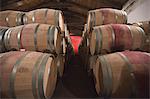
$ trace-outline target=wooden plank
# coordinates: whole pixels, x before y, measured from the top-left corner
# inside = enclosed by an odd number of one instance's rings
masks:
[[[113,1],[114,0],[66,0],[69,2],[73,2],[71,3],[77,4],[85,8],[92,9],[103,7],[111,7],[119,9],[121,9],[121,5],[122,7],[121,3]]]
[[[33,8],[35,6],[45,1],[41,0],[29,0],[27,1],[20,1],[16,2],[6,5],[3,7],[2,6],[2,10],[11,9],[18,10],[22,10],[27,9],[31,7]]]

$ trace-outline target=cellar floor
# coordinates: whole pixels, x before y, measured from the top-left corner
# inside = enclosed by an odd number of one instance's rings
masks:
[[[94,81],[93,83],[92,77],[89,77],[88,74],[84,68],[84,67],[79,56],[80,55],[75,55],[74,57],[73,55],[67,63],[69,64],[65,66],[65,71],[63,77],[60,79],[58,79],[57,84],[55,91],[53,95],[53,99],[56,98],[93,98],[97,96],[96,93],[94,86]]]

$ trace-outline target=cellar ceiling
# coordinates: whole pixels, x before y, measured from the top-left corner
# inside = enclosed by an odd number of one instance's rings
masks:
[[[81,35],[83,30],[84,24],[86,23],[87,17],[87,13],[88,11],[93,9],[104,8],[104,7],[121,9],[122,7],[128,0],[0,0],[0,10],[9,10],[7,9],[15,10],[28,11],[40,8],[46,8],[62,10],[64,14],[65,23],[67,23],[68,27],[68,28],[72,34],[77,35]]]

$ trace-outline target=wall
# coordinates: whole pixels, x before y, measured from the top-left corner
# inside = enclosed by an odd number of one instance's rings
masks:
[[[130,6],[132,8],[131,11],[128,12],[128,23],[132,23],[142,21],[150,21],[150,0],[139,0],[136,2],[137,3]]]

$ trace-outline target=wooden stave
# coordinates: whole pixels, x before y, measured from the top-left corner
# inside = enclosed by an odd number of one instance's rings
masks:
[[[65,56],[61,54],[59,55],[57,55],[56,59],[56,63],[58,72],[58,76],[61,77],[63,77],[65,65]]]
[[[66,54],[66,51],[67,47],[66,49],[67,45],[65,38],[62,38],[61,47],[61,54]]]
[[[23,25],[22,18],[24,14],[23,12],[18,12],[16,15],[16,19],[14,23],[15,23],[13,26],[13,23],[12,21],[9,20],[7,22],[8,22],[8,26],[11,27],[22,25]],[[9,16],[11,20],[13,18],[11,16],[15,16],[13,14],[15,13],[10,13],[10,15],[8,15],[8,19],[9,19],[9,18]],[[11,24],[10,22],[12,22]]]
[[[11,10],[10,10],[6,10],[8,11],[4,11],[0,12],[0,14],[3,14],[2,15],[1,15],[0,15],[1,17],[0,20],[1,24],[0,22],[1,26],[7,26],[6,16],[7,17],[10,11],[11,13]],[[2,17],[2,16],[3,15],[5,17]]]
[[[96,53],[96,54],[100,54],[101,52],[101,54],[105,54],[109,52],[111,52],[111,47],[109,46],[113,46],[116,44],[114,42],[115,38],[115,34],[113,28],[112,29],[111,25],[105,25],[101,26],[101,28],[95,27],[93,28],[93,32],[92,32],[90,40],[90,52],[92,56],[93,55]],[[92,43],[91,41],[93,41],[93,37],[94,36],[95,38],[94,39],[98,39],[98,41],[97,42],[93,44],[93,42]],[[91,49],[94,48],[94,47],[91,46],[95,46],[95,51],[96,50],[98,52],[93,52]],[[103,43],[107,43],[107,46],[103,44]],[[99,50],[100,49],[102,49],[103,53]],[[104,39],[104,37],[107,37],[107,39]],[[94,34],[93,33],[94,31],[96,33]],[[97,44],[98,46],[97,48],[96,46]],[[103,33],[106,32],[107,31],[107,33]],[[108,31],[109,29],[109,33]],[[100,36],[100,40],[99,38]],[[106,49],[108,50],[105,50]]]
[[[103,9],[98,9],[89,11],[88,14],[87,25],[88,33],[90,32],[93,27],[102,25],[111,24],[126,24],[127,22],[127,13],[125,11],[121,10],[114,9],[108,8],[101,8]],[[104,16],[104,14],[111,14],[113,15],[108,15]],[[106,16],[110,16],[112,17],[110,18],[106,18]],[[118,19],[122,19],[122,21],[118,21]],[[112,16],[115,17],[111,20],[109,20],[113,17]],[[108,20],[108,22],[105,21]]]
[[[61,44],[62,37],[60,36],[60,32],[58,28],[57,27],[44,24],[27,24],[29,25],[25,25],[12,28],[8,29],[5,34],[5,38],[4,40],[7,51],[8,50],[16,49],[15,50],[25,49],[30,51],[34,51],[34,50],[38,51],[54,53],[55,55],[55,53],[59,54],[61,50],[60,48]],[[37,33],[40,33],[40,31],[44,31],[41,33],[45,33],[45,34],[50,40],[46,41],[46,45],[47,44],[44,49],[39,49],[38,46],[42,47],[44,45],[40,46],[39,43],[36,43],[40,40],[37,37]],[[14,44],[15,44],[15,46],[11,46],[9,42],[9,39],[10,41],[12,35],[10,34],[14,34],[15,32],[16,34],[15,39],[16,37],[15,43],[11,43]],[[22,38],[26,36],[23,35],[27,35],[27,33],[29,32],[28,29],[29,31],[30,29],[30,34],[28,34],[29,35],[33,34],[32,35],[32,37],[30,36],[27,38],[31,38],[32,41],[30,42],[26,42],[25,43],[26,39]],[[41,27],[43,26],[48,28],[46,29],[43,30]],[[50,32],[51,34],[55,33],[57,35],[50,36]],[[52,29],[55,31],[51,32],[51,30]],[[53,42],[52,39],[53,40],[54,39],[54,43],[50,43]],[[28,48],[29,44],[30,43],[30,49],[29,46]],[[50,47],[47,45],[51,45],[51,47]],[[41,35],[40,37],[42,37]],[[50,37],[52,38],[49,38]]]
[[[8,27],[1,27],[0,25],[0,53],[7,51],[6,50],[4,43],[4,37],[5,33],[8,29]]]
[[[4,38],[5,45],[7,50],[19,50],[23,47],[20,46],[22,46],[20,41],[21,39],[21,33],[24,27],[25,26],[17,26],[19,27],[9,28],[7,32],[6,30],[5,39]],[[12,47],[13,46],[15,47]]]
[[[90,70],[94,69],[92,68],[95,67],[96,63],[96,61],[99,55],[93,55],[95,56],[90,56],[89,59],[89,70]]]
[[[25,24],[35,23],[48,24],[58,26],[60,27],[62,32],[66,31],[65,30],[64,24],[64,20],[62,11],[58,10],[48,9],[44,8],[46,9],[42,8],[44,9],[39,9],[33,10],[29,12],[26,12],[23,18],[24,25]],[[40,15],[43,15],[43,17],[42,17],[41,16],[39,20],[36,19],[40,17],[38,16]],[[53,15],[48,15],[52,13],[53,13],[55,14]],[[52,16],[54,17],[49,17]],[[43,20],[41,19],[42,18],[43,18]],[[38,13],[40,14],[37,14]]]
[[[133,77],[138,76],[138,73],[140,73],[139,71],[136,76],[135,72],[136,74],[135,68],[137,67],[137,69],[140,68],[136,66],[136,64],[132,64],[130,63],[131,59],[127,59],[131,56],[127,56],[123,54],[127,52],[125,51],[126,52],[121,52],[105,55],[103,56],[99,56],[96,62],[95,68],[94,66],[93,69],[94,77],[95,81],[95,85],[97,93],[100,97],[101,96],[109,98],[107,97],[124,98],[130,98],[128,97],[137,98],[144,98],[149,97],[148,91],[148,87],[147,89],[145,84],[145,87],[144,84],[138,84],[138,88],[141,85],[143,85],[145,89],[143,93],[143,90],[141,90],[137,89],[137,80]],[[118,90],[113,89],[118,86],[119,87],[116,83],[118,82],[118,83],[120,82],[116,79],[116,82],[113,82],[115,77],[114,75],[113,77],[113,67],[115,67],[116,65],[111,66],[113,65],[110,62],[110,61],[115,62],[114,60],[109,60],[109,57],[112,55],[116,56],[114,55],[116,54],[117,58],[125,62],[125,65],[117,63],[118,67],[120,70],[124,68],[124,72],[125,70],[126,72],[124,75],[126,74],[126,77],[123,79],[129,82],[124,83],[127,89],[126,88],[126,93],[124,93],[125,89],[124,89],[122,84],[122,87],[118,88]],[[106,59],[105,60],[104,62],[107,62],[103,67],[101,66],[101,68],[107,67],[107,70],[109,66],[109,72],[103,72],[103,74],[102,73],[102,69],[100,73],[99,67],[100,68],[98,63],[97,65],[97,63],[103,62],[101,59],[102,57]],[[145,73],[146,71],[147,75],[145,76],[148,76],[150,68],[148,67],[150,63],[149,64],[147,60],[147,65],[141,65],[141,69],[142,67],[145,71],[145,72],[143,71],[141,72]],[[105,80],[105,81],[109,82],[109,86],[107,85],[108,86],[102,84],[104,77],[102,76],[105,75]],[[149,53],[147,53],[137,52],[149,57],[148,60],[150,60],[150,56]],[[117,76],[119,73],[118,68],[117,70],[117,66],[116,68],[118,73],[115,74],[117,78]],[[136,90],[132,90],[132,88],[136,88]],[[147,66],[147,70],[145,67],[142,66]],[[132,58],[134,58],[134,56],[133,54]],[[111,78],[107,79],[106,78],[110,77]],[[147,92],[146,94],[145,92],[146,90]],[[113,86],[115,84],[117,85]],[[131,53],[133,52],[128,52]],[[147,78],[147,80],[146,83],[148,80]],[[132,91],[132,96],[131,94]],[[134,51],[133,53],[134,55]],[[107,73],[107,77],[106,75]],[[145,77],[144,75],[143,77]],[[122,89],[122,91],[120,90]],[[123,58],[124,57],[126,58]],[[98,61],[99,60],[101,61]],[[128,80],[127,79],[128,77]],[[138,92],[139,91],[141,92]]]
[[[99,53],[104,54],[105,54],[109,52],[111,52],[111,47],[109,46],[105,47],[109,49],[105,50],[105,48],[103,48],[103,42],[109,41],[107,42],[109,42],[108,45],[110,45],[114,46],[115,44],[114,45],[115,35],[114,37],[115,34],[112,27],[109,25],[104,25],[104,26],[103,25],[101,29],[98,29],[98,27],[94,27],[94,29],[91,35],[90,41],[90,51],[91,55],[97,54],[101,54]],[[104,30],[105,28],[108,29],[110,29],[108,30],[112,32],[107,32],[110,34],[107,36],[111,36],[107,38],[109,39],[107,40],[103,38],[102,37],[104,35],[106,35],[106,33],[102,33],[104,27]],[[96,42],[98,43],[97,44],[95,43],[93,44],[92,40],[93,42],[93,36],[97,38],[96,39],[100,40]],[[98,52],[94,52],[91,50],[93,47],[91,46],[94,46],[95,44],[95,51],[98,50],[96,51]],[[100,49],[99,48],[104,50],[104,53],[101,53],[101,51],[97,49]],[[100,35],[101,39],[98,39],[98,35],[99,37]],[[100,47],[96,47],[96,45],[100,45],[98,46]],[[95,35],[94,33],[95,31]]]
[[[118,50],[120,51],[125,50],[134,50],[138,49],[143,50],[144,43],[145,39],[145,34],[142,28],[134,26],[125,25],[121,24],[111,24],[109,25],[104,25],[96,27],[94,27],[91,35],[90,42],[90,51],[91,55],[100,54],[104,54],[112,52],[117,51],[116,48],[117,45],[118,47],[118,43],[115,43],[116,38],[116,32],[114,30],[115,27],[113,26],[120,26],[120,29],[118,30],[124,29],[122,28],[126,27],[126,30],[125,31],[128,31],[128,35],[130,35],[131,40],[132,44],[131,43],[130,47],[123,42],[125,41],[122,41],[122,42],[124,46],[123,48],[119,48]],[[106,35],[106,33],[100,32],[104,29],[107,29],[109,26],[109,30],[111,30],[112,31],[108,40],[108,42],[110,42],[108,47],[104,48],[103,49],[104,44],[103,43],[107,41],[107,40],[101,36]],[[117,39],[120,39],[119,42],[122,38],[117,37]],[[102,48],[97,47],[96,45],[102,46],[100,47]],[[104,50],[104,53],[101,52],[101,50]],[[98,44],[96,44],[96,40],[98,40],[97,43]],[[125,33],[127,32],[123,33],[127,35],[127,33]],[[138,37],[139,39],[135,39]],[[101,37],[101,39],[98,38]],[[96,37],[95,39],[93,38]],[[104,41],[105,39],[106,41]],[[139,42],[140,39],[140,43]],[[138,42],[139,44],[137,44]],[[95,48],[94,46],[95,44]],[[137,31],[134,31],[135,30]]]
[[[1,26],[5,26],[12,27],[16,26],[21,25],[23,24],[22,20],[24,13],[24,12],[9,10],[4,11],[0,12],[2,15],[0,16],[4,15],[4,18],[0,17],[2,18],[1,21],[2,21]],[[14,16],[15,16],[15,17],[14,18]]]
[[[115,37],[115,42],[114,40],[115,44],[116,45],[118,46],[114,46],[116,50],[117,49],[130,49],[132,46],[132,38],[133,40],[132,36],[132,32],[130,31],[129,31],[128,27],[125,26],[124,28],[122,25],[112,25],[113,29],[114,29]],[[123,39],[121,38],[125,38],[124,37],[129,39],[125,40],[127,39]],[[131,40],[131,44],[130,42]]]
[[[150,53],[150,36],[146,36],[143,48],[143,51],[148,52]]]
[[[138,31],[138,32],[142,34],[140,34],[141,36],[141,45],[139,49],[142,50],[143,50],[143,48],[146,37],[145,33],[143,29],[139,27],[135,27]],[[130,34],[132,34],[132,38],[138,38],[134,36],[136,36],[136,34],[132,33]],[[136,41],[134,41],[133,45],[137,46],[136,43]],[[133,47],[132,50],[133,50],[137,47]],[[129,31],[132,26],[130,26],[130,29],[128,26],[129,29]],[[132,28],[132,30],[133,30],[133,29]],[[131,30],[131,32],[132,32],[132,31]]]
[[[150,27],[149,29],[150,25],[150,21],[143,21],[139,22],[133,23],[134,26],[139,26],[140,27],[145,31],[146,35],[150,35]]]
[[[8,75],[10,75],[11,74],[10,71],[12,70],[13,67],[13,65],[10,65],[8,69],[6,67],[8,67],[8,65],[7,64],[5,64],[5,67],[3,67],[3,71],[2,71],[2,66],[0,70],[2,74],[1,76],[1,91],[2,92],[1,95],[2,95],[2,97],[7,97],[7,98],[10,98],[10,95],[8,95],[10,93],[9,88],[7,88],[9,86],[9,81],[6,81],[10,79],[5,79],[5,83],[2,83],[2,79],[4,79],[4,77],[2,76],[3,75],[3,72],[6,73],[6,72],[4,72],[4,69],[7,69],[8,72]],[[1,61],[1,66],[4,64],[2,62],[4,62],[2,57],[5,55],[6,58],[9,61],[9,58],[8,57],[12,55],[15,57],[16,56],[16,57],[21,57],[21,55],[23,55],[23,53],[21,53],[20,55],[19,54],[14,54],[15,53],[7,54],[5,53],[1,58],[2,61]],[[14,59],[14,58],[13,59],[10,59],[12,64],[14,63],[15,64],[15,62],[17,59]],[[5,75],[5,78],[9,78],[9,76]],[[12,60],[15,60],[15,61]],[[11,58],[11,57],[10,58]],[[3,91],[2,91],[3,90]]]
[[[47,57],[49,60],[50,58],[50,56],[53,60],[50,66],[53,64],[53,67],[51,67],[52,72],[51,70],[50,74],[51,73],[50,77],[54,76],[54,79],[49,82],[50,84],[51,82],[51,88],[52,88],[50,93],[48,95],[50,96],[43,96],[47,99],[49,99],[52,95],[54,91],[56,83],[57,77],[57,68],[55,62],[55,57],[53,55],[40,53],[38,52],[9,52],[7,53],[6,53],[0,58],[4,57],[9,54],[12,54],[11,58],[12,56],[13,60],[15,55],[19,55],[19,53],[21,58],[23,56],[24,59],[22,60],[27,59],[27,56],[28,55],[28,59],[30,57],[32,57],[33,60],[34,59],[33,56],[29,56],[29,54],[33,54],[33,53],[37,56],[36,61],[32,61],[31,63],[33,64],[34,62],[36,63],[40,58],[41,57],[42,59],[46,59],[44,57],[48,56]],[[15,90],[14,88],[15,93],[15,96],[20,99],[24,99],[29,98],[33,99],[36,97],[29,97],[29,94],[26,95],[28,96],[25,96],[25,92],[24,94],[23,89],[22,91],[16,88],[16,86],[18,86],[17,80],[16,82],[14,79],[15,83],[14,81],[15,86],[14,84]],[[6,93],[2,90],[3,93],[2,94],[2,98],[12,98],[13,96],[13,95],[11,96],[8,90],[7,89],[6,87],[9,87],[9,86],[4,87],[6,88],[4,89],[8,91],[7,93]],[[28,93],[33,92],[33,91],[37,90],[36,94],[37,92],[37,94],[41,94],[41,93],[37,91],[40,90],[41,92],[41,89],[35,89],[37,88],[33,89],[35,90],[31,89],[35,87],[31,86],[30,91],[28,89]],[[41,86],[40,80],[38,80],[39,78],[38,79],[36,78],[37,81],[35,83],[33,80],[33,73],[31,73],[32,83],[29,84],[33,85],[33,84],[38,82],[40,84],[37,86]],[[21,69],[20,67],[20,71],[18,68],[17,72],[22,71],[23,72],[24,70],[24,73],[26,69],[25,68],[27,67],[23,67],[21,71]],[[22,94],[23,96],[20,95],[20,98],[19,95],[16,95],[19,93]],[[45,73],[44,73],[43,74],[44,76],[42,78],[43,80],[45,76]],[[18,74],[14,75],[17,77],[17,75],[19,76]],[[2,84],[7,84],[7,82],[6,82]],[[45,94],[47,93],[44,90],[42,91],[46,93]],[[8,65],[10,65],[14,64],[11,62],[12,63]],[[41,69],[38,71],[36,72],[40,72]],[[43,62],[43,60],[39,60],[42,62]],[[3,70],[3,71],[7,69],[6,68],[4,69]],[[24,79],[26,78],[22,78],[20,79]],[[42,80],[43,82],[41,83],[44,83],[44,81]],[[27,55],[25,55],[23,54],[27,54]],[[25,66],[25,64],[22,65]],[[46,71],[46,68],[45,70],[44,72]],[[39,95],[36,96],[39,97]],[[48,67],[50,68],[49,65]],[[22,87],[17,87],[20,88]],[[5,93],[5,95],[3,94],[4,93]],[[35,66],[34,64],[33,66]],[[42,67],[41,65],[40,69],[41,67]],[[11,74],[13,73],[9,73]],[[39,75],[38,73],[37,75]],[[11,76],[13,75],[9,75]],[[52,79],[51,77],[50,79]],[[16,60],[17,62],[17,59]],[[47,61],[48,63],[48,60]],[[35,70],[35,67],[34,68]]]
[[[130,65],[132,64],[132,67],[130,71],[131,73],[132,79],[135,84],[135,89],[134,89],[136,93],[135,92],[135,96],[138,95],[136,96],[143,98],[141,97],[147,98],[145,97],[149,97],[149,88],[147,86],[149,85],[149,81],[146,81],[149,79],[149,75],[150,67],[149,69],[150,61],[150,54],[145,52],[133,52],[131,53],[127,51],[125,51],[121,53],[128,59],[123,58],[125,59],[123,60],[126,60],[126,64],[127,62],[129,66]],[[141,77],[138,75],[142,74],[142,77]],[[140,63],[142,64],[144,65],[140,65]],[[120,55],[122,54],[120,53],[119,53]],[[130,64],[128,63],[129,61],[130,63]],[[134,73],[134,77],[133,75]],[[142,86],[143,85],[145,86]]]

